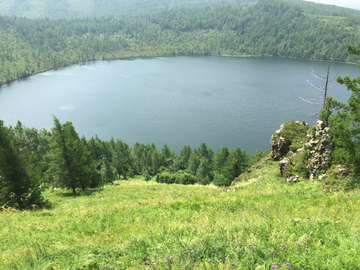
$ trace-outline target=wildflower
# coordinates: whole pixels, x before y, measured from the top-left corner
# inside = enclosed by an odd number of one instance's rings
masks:
[[[300,247],[301,245],[301,243],[299,242],[294,243],[296,244],[296,246]]]
[[[272,263],[271,266],[271,268],[278,268],[278,266],[274,263]]]
[[[236,264],[235,263],[231,263],[232,266],[236,266]]]
[[[310,241],[310,238],[306,238],[306,241]]]
[[[307,218],[308,219],[310,219],[309,215]]]
[[[282,246],[279,248],[287,248],[287,245],[284,243],[283,243],[279,246]]]

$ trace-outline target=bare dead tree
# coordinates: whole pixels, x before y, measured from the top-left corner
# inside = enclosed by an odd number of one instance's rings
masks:
[[[323,108],[325,103],[328,91],[328,89],[332,86],[330,85],[329,87],[329,83],[330,69],[331,59],[329,58],[327,67],[327,71],[325,76],[321,76],[319,75],[310,67],[311,70],[310,75],[324,83],[324,86],[319,86],[312,83],[308,80],[307,81],[312,87],[322,92],[323,92],[323,96],[321,96],[317,98],[310,99],[306,99],[302,98],[299,94],[299,98],[308,103],[318,105],[322,107]]]

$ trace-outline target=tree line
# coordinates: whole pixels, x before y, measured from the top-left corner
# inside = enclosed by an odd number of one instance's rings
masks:
[[[311,13],[308,6],[274,0],[260,0],[256,4],[242,5],[226,5],[198,7],[185,7],[158,12],[132,16],[50,20],[0,16],[0,85],[20,78],[51,69],[86,61],[147,56],[186,55],[196,54],[205,55],[263,56],[286,57],[320,60],[327,60],[330,54],[333,61],[350,62],[357,62],[358,56],[346,54],[346,45],[350,43],[355,44],[360,40],[360,17],[342,9],[332,16],[320,15],[316,12]]]
[[[215,153],[203,143],[198,149],[192,149],[187,145],[178,153],[170,149],[166,143],[160,151],[154,144],[137,143],[131,148],[125,143],[120,140],[103,141],[96,136],[86,141],[85,137],[80,138],[71,122],[61,124],[58,119],[54,117],[54,127],[49,131],[24,127],[20,122],[14,127],[5,127],[2,121],[0,121],[0,206],[24,209],[35,207],[44,207],[48,204],[40,194],[45,188],[56,187],[70,189],[75,194],[77,189],[95,188],[111,183],[117,179],[125,180],[136,175],[141,175],[147,181],[154,177],[157,182],[163,183],[198,184],[207,185],[212,182],[219,186],[229,186],[232,181],[249,167],[256,157],[260,157],[264,154],[259,150],[254,157],[249,157],[247,153],[239,148],[229,150],[227,147],[222,147]]]

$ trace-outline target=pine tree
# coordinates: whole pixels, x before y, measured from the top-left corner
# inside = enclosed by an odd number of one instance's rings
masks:
[[[188,161],[188,165],[187,169],[189,170],[192,175],[196,175],[196,172],[200,163],[199,156],[197,154],[196,148],[191,154]]]
[[[196,172],[196,180],[198,183],[206,185],[210,183],[211,182],[210,178],[210,174],[209,161],[204,157],[202,157],[198,168]]]
[[[347,104],[343,104],[331,98],[327,98],[327,104],[332,110],[337,112],[335,114],[329,113],[328,117],[330,126],[330,131],[333,136],[333,140],[335,144],[335,149],[333,153],[334,162],[351,163],[355,165],[357,175],[360,175],[360,77],[352,79],[348,76],[343,78],[339,77],[336,82],[343,84],[352,92]],[[348,44],[348,50],[350,54],[356,55],[360,55],[360,49]]]
[[[92,180],[94,177],[95,166],[93,161],[91,158],[91,151],[87,144],[85,144],[86,140],[81,140],[75,130],[71,122],[66,122],[65,124],[61,125],[58,119],[54,117],[55,126],[52,130],[52,140],[50,144],[50,148],[49,157],[51,162],[49,172],[54,179],[57,185],[63,188],[72,189],[73,193],[76,193],[75,188],[82,188],[83,190],[87,187],[92,186]]]
[[[10,130],[3,126],[3,121],[0,120],[0,206],[7,207],[13,207],[19,209],[24,209],[31,208],[35,206],[42,207],[46,205],[47,203],[41,195],[41,191],[39,183],[35,180],[30,178],[27,173],[17,154],[15,149],[11,143]]]
[[[115,179],[114,175],[110,166],[110,164],[105,156],[103,156],[102,160],[103,160],[101,168],[101,175],[103,183],[113,183],[114,179]]]

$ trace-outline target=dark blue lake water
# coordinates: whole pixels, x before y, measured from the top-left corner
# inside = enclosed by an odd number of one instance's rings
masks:
[[[315,124],[320,107],[303,102],[298,96],[308,99],[321,99],[322,93],[311,87],[307,80],[322,87],[322,82],[312,77],[309,73],[312,67],[319,75],[325,75],[327,63],[278,58],[239,58],[211,56],[207,57],[165,57],[146,59],[102,61],[72,66],[35,75],[23,80],[0,87],[0,119],[4,120],[5,125],[15,125],[19,119],[26,127],[44,128],[49,130],[53,125],[53,114],[62,122],[71,121],[79,134],[89,138],[97,134],[102,140],[108,140],[112,137],[121,139],[132,147],[135,142],[154,143],[159,149],[165,144],[179,152],[185,143],[198,148],[203,141],[215,151],[221,146],[232,148],[240,147],[252,155],[257,149],[266,150],[270,147],[269,141],[272,133],[284,122],[292,119],[304,120],[310,124]],[[356,78],[360,73],[357,66],[340,64],[332,64],[331,69],[331,78],[348,75]],[[344,86],[337,84],[334,78],[328,94],[345,103],[350,95]]]

